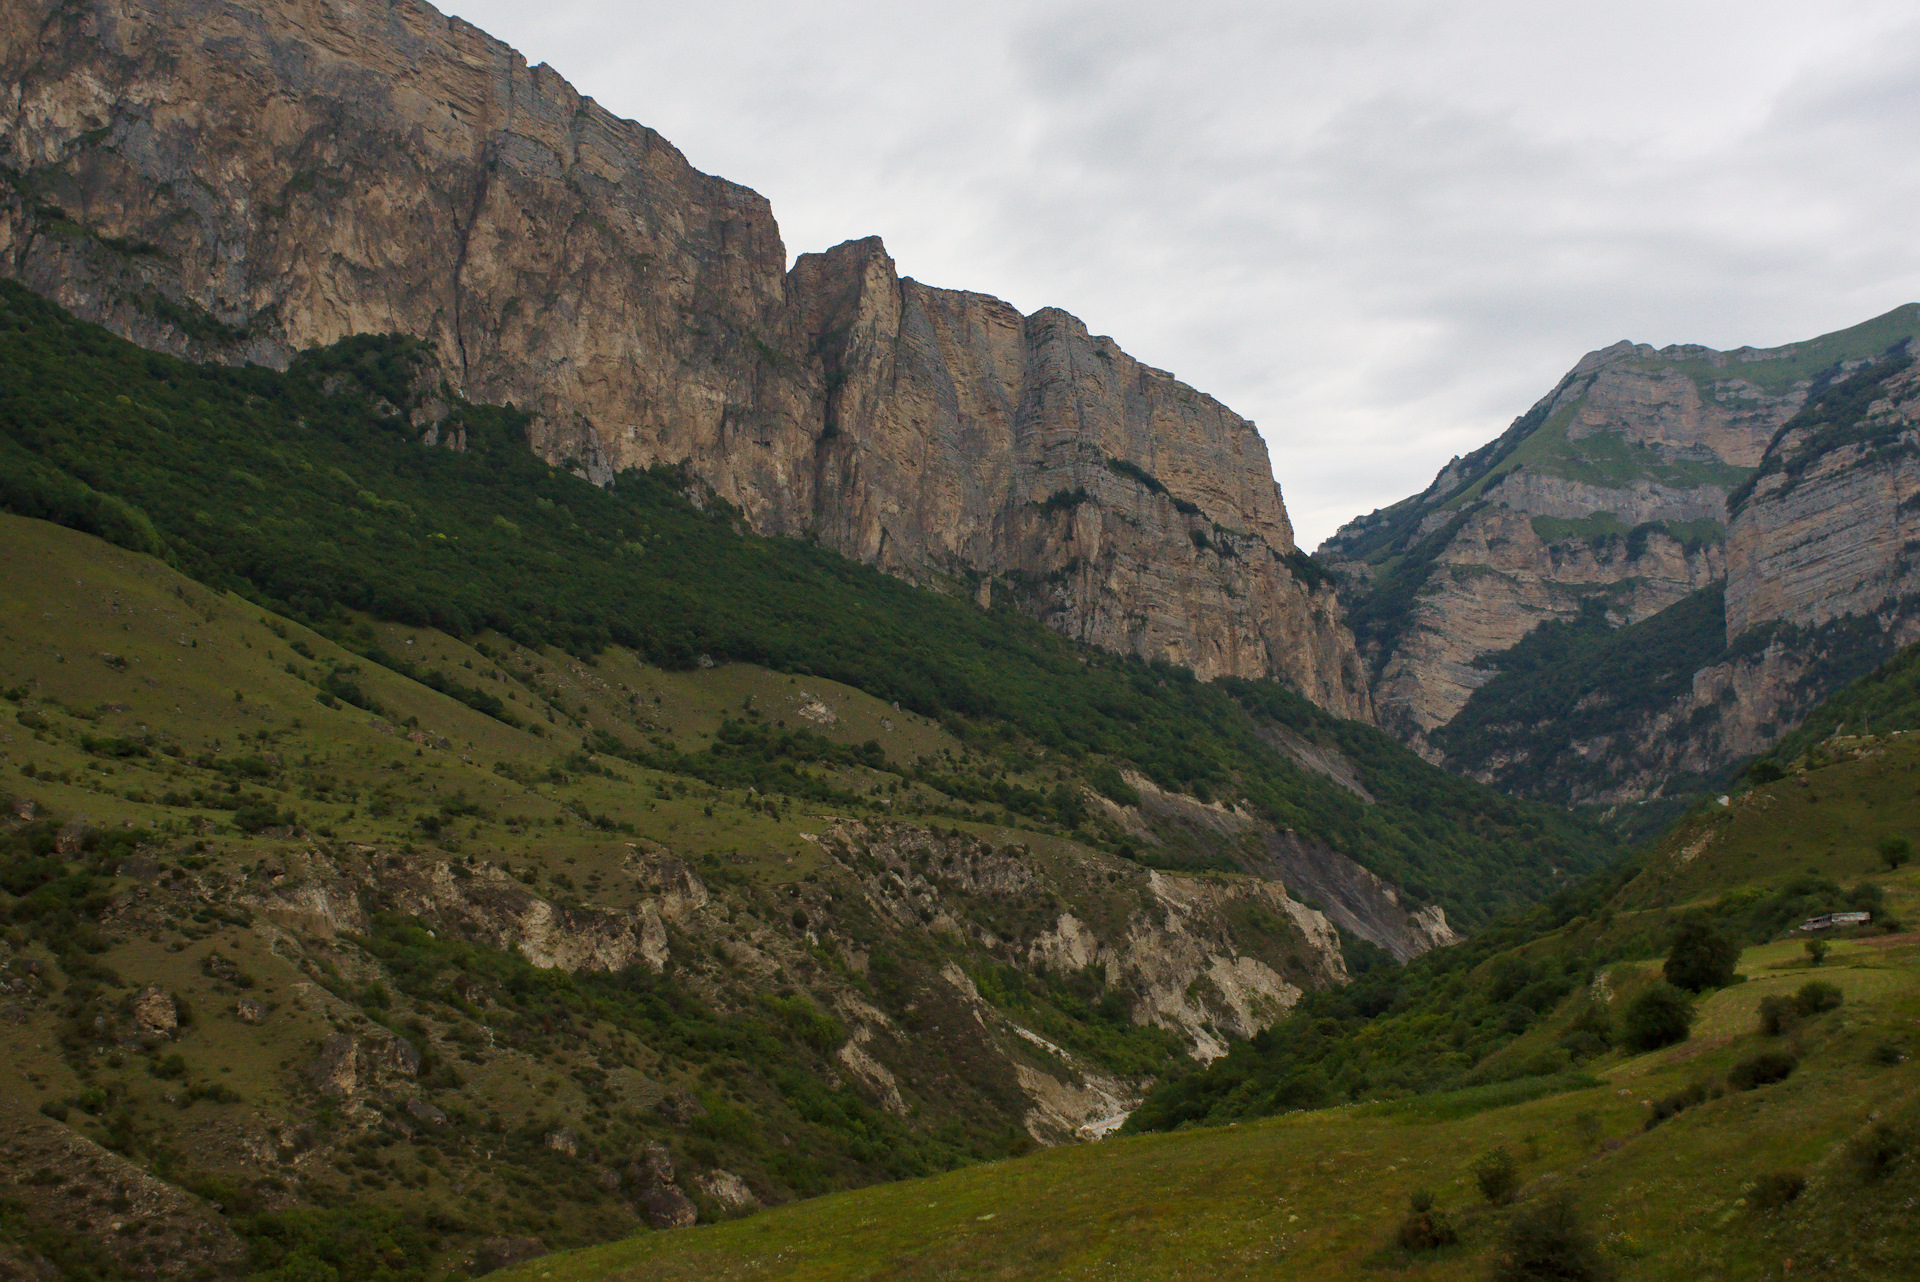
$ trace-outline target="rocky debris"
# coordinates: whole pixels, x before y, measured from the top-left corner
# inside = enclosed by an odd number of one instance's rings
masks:
[[[343,1099],[351,1099],[358,1089],[359,1081],[357,1048],[353,1037],[345,1033],[334,1033],[323,1040],[317,1060],[308,1072],[316,1088],[321,1094]]]
[[[569,1157],[578,1156],[580,1145],[579,1137],[569,1128],[561,1128],[548,1133],[544,1138],[544,1144],[549,1149]]]
[[[1294,539],[1265,445],[1250,422],[1052,308],[1024,316],[1001,301],[903,279],[876,238],[789,260],[765,199],[694,169],[672,147],[476,29],[419,3],[367,7],[289,0],[208,9],[98,0],[78,9],[29,0],[24,15],[0,29],[0,83],[24,87],[0,134],[0,151],[46,198],[0,205],[0,269],[133,341],[195,358],[284,366],[295,352],[355,333],[405,331],[431,343],[454,393],[531,411],[530,443],[544,457],[602,485],[623,468],[678,464],[765,534],[804,535],[911,580],[970,580],[1070,635],[1112,649],[1185,663],[1202,675],[1278,676],[1343,715],[1369,716],[1367,681],[1332,590],[1290,567]],[[352,185],[323,193],[300,188],[317,138],[357,139]],[[437,378],[425,378],[389,414],[444,445]],[[92,235],[80,244],[43,228],[52,201]],[[89,246],[121,242],[155,246],[133,277],[120,258]],[[521,299],[565,294],[566,309],[524,309]],[[180,313],[221,321],[212,329],[169,322]],[[139,146],[100,145],[131,133]]]
[[[547,1254],[547,1248],[540,1239],[531,1237],[494,1237],[482,1241],[474,1250],[472,1273],[478,1276],[509,1267]]]
[[[670,1152],[662,1145],[650,1145],[636,1153],[623,1174],[634,1188],[664,1187],[674,1183],[675,1171]]]
[[[796,712],[800,717],[824,726],[836,724],[839,718],[833,708],[809,692],[802,690],[799,695]]]
[[[666,1230],[689,1227],[698,1222],[698,1210],[689,1198],[676,1187],[642,1189],[636,1196],[636,1202],[647,1223],[655,1230]]]
[[[396,1079],[410,1079],[418,1076],[422,1062],[420,1052],[409,1042],[377,1028],[358,1035],[337,1031],[322,1040],[318,1056],[309,1070],[309,1077],[321,1094],[349,1101],[371,1092],[381,1091]]]
[[[179,1011],[175,998],[169,993],[154,985],[149,985],[135,996],[132,1003],[132,1014],[137,1028],[148,1036],[171,1036],[179,1026]]]
[[[438,1107],[424,1100],[416,1098],[409,1100],[404,1107],[408,1115],[421,1122],[436,1126],[445,1126],[449,1120],[448,1115]]]
[[[723,1169],[713,1169],[695,1176],[694,1184],[699,1192],[716,1203],[729,1214],[759,1209],[760,1203],[746,1182],[737,1175]]]
[[[258,999],[243,996],[236,1002],[236,1015],[241,1022],[247,1024],[258,1024],[264,1021],[268,1013],[266,1005]]]
[[[630,1189],[636,1206],[652,1228],[661,1229],[687,1227],[697,1222],[698,1212],[691,1200],[674,1184],[675,1172],[670,1152],[663,1145],[650,1145],[636,1153],[621,1173]]]
[[[1398,888],[1337,851],[1300,839],[1294,832],[1268,834],[1264,844],[1273,874],[1301,898],[1320,904],[1332,923],[1382,948],[1403,962],[1431,949],[1458,942],[1460,936],[1447,924],[1443,908],[1410,904]]]

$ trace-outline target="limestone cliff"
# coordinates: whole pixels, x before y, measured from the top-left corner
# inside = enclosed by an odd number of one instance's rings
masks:
[[[1430,741],[1494,675],[1492,661],[1549,619],[1572,620],[1596,604],[1616,626],[1643,621],[1727,575],[1727,498],[1760,466],[1772,437],[1804,406],[1810,390],[1920,331],[1920,307],[1907,306],[1859,326],[1788,347],[1721,352],[1697,346],[1651,347],[1623,342],[1586,356],[1498,441],[1448,465],[1424,493],[1343,526],[1316,554],[1342,574],[1353,621],[1375,676],[1374,699],[1382,722],[1434,757],[1443,756]]]
[[[1811,630],[1846,617],[1894,616],[1903,601],[1920,596],[1920,569],[1913,556],[1920,547],[1920,374],[1910,364],[1920,343],[1909,343],[1886,376],[1848,397],[1844,387],[1836,387],[1831,410],[1821,401],[1774,439],[1750,488],[1735,496],[1735,514],[1728,538],[1727,631],[1730,639],[1773,621]],[[1871,395],[1864,408],[1852,403]]]
[[[655,132],[615,116],[472,26],[417,2],[29,0],[1,14],[0,270],[142,344],[207,359],[283,365],[297,350],[356,332],[403,331],[432,341],[460,395],[532,411],[534,449],[605,484],[624,468],[680,464],[763,532],[810,536],[906,576],[1005,599],[1084,641],[1190,665],[1202,675],[1275,675],[1345,716],[1371,715],[1365,678],[1331,590],[1300,560],[1264,447],[1250,423],[1051,309],[1026,318],[1000,301],[901,280],[877,240],[803,257],[791,271],[768,202],[747,189],[698,172]]]
[[[1913,366],[1914,340],[1905,340],[1870,359],[1840,363],[1814,380],[1799,411],[1774,433],[1748,480],[1730,493],[1725,578],[1650,619],[1612,631],[1589,613],[1558,636],[1542,633],[1472,671],[1482,684],[1447,724],[1432,730],[1431,746],[1482,782],[1569,803],[1638,804],[1725,784],[1738,762],[1770,747],[1830,693],[1920,636],[1920,573],[1913,562],[1920,535],[1920,379]]]

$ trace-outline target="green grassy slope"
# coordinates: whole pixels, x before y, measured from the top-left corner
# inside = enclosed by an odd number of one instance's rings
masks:
[[[525,646],[553,645],[582,656],[615,642],[663,669],[686,670],[702,655],[842,682],[1030,763],[1050,752],[1046,770],[991,768],[982,776],[938,782],[980,818],[1019,819],[1118,847],[1121,837],[1096,831],[1058,770],[1125,801],[1114,768],[1131,765],[1166,789],[1245,802],[1271,824],[1342,851],[1394,882],[1418,887],[1469,928],[1500,906],[1538,896],[1610,855],[1609,841],[1564,813],[1461,787],[1374,731],[1347,729],[1280,689],[1200,684],[1185,671],[1079,647],[1014,613],[916,589],[803,542],[752,537],[723,505],[689,503],[679,475],[626,473],[607,491],[542,464],[523,448],[524,419],[510,410],[457,404],[441,432],[465,431],[466,451],[423,448],[402,413],[425,403],[420,353],[408,340],[359,338],[301,357],[289,373],[189,366],[130,346],[10,284],[0,286],[0,504],[167,556],[201,581],[275,606],[380,663],[393,654],[356,644],[340,622],[344,610],[467,636],[490,628]],[[1293,763],[1260,739],[1261,718],[1363,747],[1375,806]],[[647,750],[631,739],[595,745],[606,752]]]
[[[556,650],[347,617],[343,639],[464,687],[456,698],[235,595],[214,593],[155,560],[42,521],[0,518],[0,858],[0,1128],[22,1145],[1,1156],[0,1245],[71,1263],[102,1279],[145,1276],[154,1260],[225,1277],[304,1256],[360,1278],[390,1240],[392,1277],[417,1282],[465,1269],[493,1237],[536,1237],[553,1248],[618,1238],[643,1228],[624,1166],[649,1144],[668,1149],[685,1183],[724,1168],[769,1204],[1031,1149],[1023,1071],[1132,1083],[1189,1067],[1183,1038],[1132,1018],[1139,980],[1033,961],[1062,912],[1108,940],[1163,909],[1156,884],[1226,895],[1252,878],[1154,873],[1047,831],[982,822],[927,779],[982,778],[1016,765],[842,684],[740,664],[668,672],[613,646],[588,663]],[[1227,923],[1223,943],[1307,985],[1293,925],[1250,911]],[[417,1049],[418,1070],[364,1069],[348,1094],[320,1088],[323,1038]],[[177,997],[192,1022],[172,1037],[148,1038],[133,1027],[136,996],[150,983]],[[601,733],[653,745],[651,766],[580,751]],[[666,966],[632,955],[635,914],[655,911]],[[137,1235],[108,1236],[123,1186],[143,1189]],[[964,1000],[946,975],[979,976],[982,1000]],[[706,901],[675,916],[671,896]]]
[[[810,1202],[733,1224],[623,1242],[529,1265],[509,1277],[574,1282],[602,1279],[1245,1278],[1403,1274],[1438,1279],[1485,1277],[1509,1223],[1558,1190],[1567,1190],[1621,1278],[1778,1277],[1784,1260],[1800,1261],[1793,1276],[1897,1277],[1920,1230],[1909,1196],[1920,1127],[1920,1085],[1910,1059],[1890,1066],[1875,1058],[1883,1044],[1911,1057],[1920,996],[1914,943],[1894,948],[1843,946],[1822,971],[1849,994],[1846,1006],[1796,1034],[1801,1067],[1784,1083],[1715,1098],[1647,1131],[1648,1101],[1724,1076],[1733,1064],[1776,1041],[1756,1034],[1747,992],[1729,988],[1705,1004],[1696,1042],[1605,1066],[1596,1085],[1534,1101],[1476,1111],[1475,1099],[1429,1113],[1354,1107],[1171,1135],[1128,1138]],[[1429,1188],[1461,1233],[1458,1246],[1408,1253],[1394,1241],[1410,1192]],[[1476,1189],[1472,1163],[1498,1145],[1517,1155],[1523,1190],[1517,1207],[1488,1207]],[[1906,1152],[1893,1174],[1870,1179],[1852,1160],[1853,1145],[1871,1135],[1876,1117],[1897,1128]],[[1803,1174],[1808,1190],[1784,1208],[1766,1210],[1751,1201],[1758,1178],[1778,1171]],[[1751,949],[1744,964],[1757,976],[1776,963],[1770,953]],[[1796,986],[1806,975],[1797,969],[1772,986]]]
[[[1354,1104],[1261,1117],[1303,1102],[1250,1091],[1216,1093],[1209,1125],[1118,1139],[786,1208],[737,1224],[621,1243],[537,1263],[512,1276],[571,1282],[633,1278],[1140,1278],[1362,1276],[1371,1271],[1435,1278],[1483,1278],[1502,1253],[1508,1227],[1564,1193],[1620,1279],[1901,1277],[1920,1231],[1911,1191],[1920,1160],[1920,938],[1920,871],[1880,866],[1878,840],[1919,831],[1920,742],[1902,735],[1808,761],[1806,773],[1700,809],[1624,872],[1565,896],[1466,945],[1311,999],[1269,1036],[1154,1097],[1149,1111],[1191,1097],[1194,1084],[1259,1077],[1284,1086],[1315,1067]],[[1691,910],[1743,943],[1736,983],[1698,996],[1689,1039],[1650,1053],[1575,1037],[1583,1028],[1620,1029],[1625,1008],[1654,982],[1676,922]],[[1876,925],[1838,939],[1816,969],[1791,929],[1805,914],[1858,902],[1873,905]],[[1410,1252],[1395,1239],[1410,1192],[1429,1189],[1460,1232],[1458,1245]],[[1817,979],[1840,991],[1841,1005],[1766,1035],[1758,1007]],[[1487,1205],[1473,1174],[1479,1157],[1499,1145],[1517,1157],[1520,1190],[1513,1206]],[[1762,1054],[1791,1057],[1785,1080],[1745,1088],[1737,1066]],[[1775,1174],[1805,1181],[1796,1199],[1769,1206],[1760,1185]],[[1672,1116],[1654,1123],[1655,1103],[1672,1100]]]

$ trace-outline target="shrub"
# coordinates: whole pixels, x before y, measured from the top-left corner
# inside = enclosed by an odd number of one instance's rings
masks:
[[[1627,1044],[1639,1050],[1652,1050],[1686,1040],[1695,1012],[1688,996],[1675,986],[1663,983],[1654,985],[1637,996],[1630,1004],[1622,1021],[1622,1035]]]
[[[1757,1209],[1771,1210],[1784,1206],[1796,1199],[1805,1188],[1806,1181],[1803,1175],[1794,1171],[1783,1171],[1764,1174],[1757,1179],[1747,1198],[1749,1205]]]
[[[1600,1138],[1602,1127],[1598,1115],[1590,1110],[1579,1112],[1572,1120],[1572,1127],[1583,1146],[1590,1149]]]
[[[1789,997],[1776,995],[1763,998],[1759,1004],[1758,1011],[1760,1030],[1765,1036],[1777,1036],[1790,1030],[1799,1022],[1800,1014],[1795,1001]]]
[[[1785,1080],[1796,1069],[1798,1061],[1794,1055],[1780,1051],[1762,1051],[1735,1064],[1728,1074],[1728,1083],[1733,1089],[1743,1091]]]
[[[1717,1094],[1709,1082],[1702,1080],[1653,1102],[1651,1113],[1644,1124],[1644,1129],[1650,1130],[1666,1120],[1689,1108],[1705,1102]]]
[[[1518,1186],[1518,1166],[1513,1154],[1503,1144],[1484,1153],[1471,1168],[1480,1189],[1487,1201],[1494,1205],[1504,1205],[1512,1201]]]
[[[1820,981],[1809,981],[1796,992],[1794,999],[1796,1009],[1802,1016],[1810,1016],[1841,1007],[1844,999],[1840,989],[1831,984]]]
[[[1804,944],[1804,949],[1808,956],[1810,965],[1817,966],[1822,965],[1830,947],[1827,941],[1819,939],[1807,939]]]
[[[1905,836],[1888,837],[1880,842],[1878,848],[1879,854],[1889,870],[1896,870],[1912,858],[1912,842]]]
[[[1704,914],[1693,913],[1683,918],[1663,967],[1667,982],[1675,987],[1697,992],[1726,985],[1733,979],[1740,949],[1736,943],[1716,929]]]
[[[1875,1123],[1870,1130],[1851,1141],[1847,1150],[1847,1160],[1864,1181],[1877,1182],[1893,1170],[1909,1152],[1912,1138],[1903,1130],[1886,1121]]]
[[[1553,1279],[1562,1282],[1604,1282],[1613,1276],[1597,1245],[1581,1221],[1570,1197],[1562,1194],[1515,1218],[1508,1227],[1503,1252],[1492,1273],[1493,1282],[1532,1282],[1537,1279]]]
[[[1409,1195],[1409,1213],[1400,1226],[1398,1232],[1398,1241],[1403,1248],[1412,1251],[1430,1250],[1457,1242],[1458,1235],[1446,1214],[1435,1209],[1433,1195],[1427,1190],[1417,1190]]]
[[[1900,1047],[1890,1042],[1882,1042],[1874,1048],[1869,1057],[1872,1063],[1884,1066],[1896,1066],[1905,1060],[1906,1056]]]

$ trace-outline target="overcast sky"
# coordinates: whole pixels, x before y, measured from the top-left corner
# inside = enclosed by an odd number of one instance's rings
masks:
[[[660,130],[697,165],[768,195],[791,256],[871,233],[882,235],[904,276],[999,295],[1026,312],[1053,304],[1254,420],[1266,439],[1302,544],[1311,548],[1343,521],[1422,489],[1446,460],[1497,435],[1586,351],[1619,340],[1768,346],[1843,327],[1920,296],[1920,11],[1884,0],[1616,0],[1606,5],[1529,0],[1305,0],[1295,3],[1119,3],[704,0],[455,0],[452,10],[554,68],[610,109]]]

